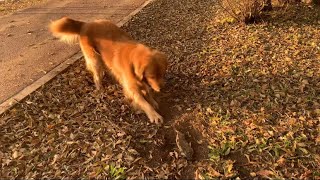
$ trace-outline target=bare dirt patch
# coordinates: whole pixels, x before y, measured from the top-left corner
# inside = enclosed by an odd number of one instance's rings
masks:
[[[8,178],[101,178],[106,177],[119,178],[146,178],[180,179],[195,178],[199,179],[212,178],[229,179],[238,177],[244,179],[278,178],[315,179],[319,178],[320,112],[320,65],[319,61],[320,49],[319,9],[311,9],[302,6],[292,9],[292,13],[299,12],[304,16],[287,16],[280,19],[272,18],[260,24],[247,26],[217,22],[220,11],[213,0],[189,0],[185,1],[165,0],[157,0],[140,13],[123,28],[137,39],[168,54],[170,58],[170,67],[168,72],[166,89],[158,96],[165,122],[161,128],[149,123],[145,115],[135,113],[130,106],[126,104],[119,85],[108,75],[104,80],[106,91],[98,95],[95,91],[91,76],[85,69],[83,60],[77,63],[1,117],[0,121],[1,177]],[[177,146],[176,131],[182,132],[186,142],[193,148],[192,158],[184,157]],[[269,17],[280,17],[275,12]]]

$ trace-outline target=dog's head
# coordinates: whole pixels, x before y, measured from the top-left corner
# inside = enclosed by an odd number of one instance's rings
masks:
[[[152,89],[158,92],[160,92],[161,87],[164,85],[164,78],[165,74],[168,64],[167,56],[164,54],[158,51],[153,51],[149,57],[141,59],[135,64],[135,73],[139,80],[146,80],[146,82],[150,85]]]

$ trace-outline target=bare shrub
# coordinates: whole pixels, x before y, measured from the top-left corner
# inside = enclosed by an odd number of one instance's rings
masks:
[[[255,22],[256,20],[260,18],[261,13],[265,6],[267,1],[265,0],[220,0],[220,6],[230,15],[234,18],[238,20],[247,24]]]

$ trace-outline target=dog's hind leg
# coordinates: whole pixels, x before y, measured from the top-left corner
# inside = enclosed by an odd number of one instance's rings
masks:
[[[101,90],[103,86],[102,85],[102,81],[104,73],[105,68],[102,60],[100,54],[97,53],[93,48],[89,46],[85,46],[81,45],[81,47],[85,60],[87,69],[92,73],[94,82],[97,89],[97,90]]]
[[[92,57],[85,56],[86,66],[88,70],[92,73],[94,82],[97,89],[97,90],[101,90],[103,88],[102,83],[103,76],[104,72],[104,66],[100,57],[95,56],[95,57],[90,56]]]

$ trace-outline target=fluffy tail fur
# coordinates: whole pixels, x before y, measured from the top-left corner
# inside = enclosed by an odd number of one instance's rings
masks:
[[[77,43],[79,38],[80,32],[82,27],[85,23],[81,21],[74,20],[67,17],[64,17],[60,19],[52,22],[51,23],[49,26],[50,31],[54,34],[53,35],[57,37],[61,40],[71,44],[72,43]]]

